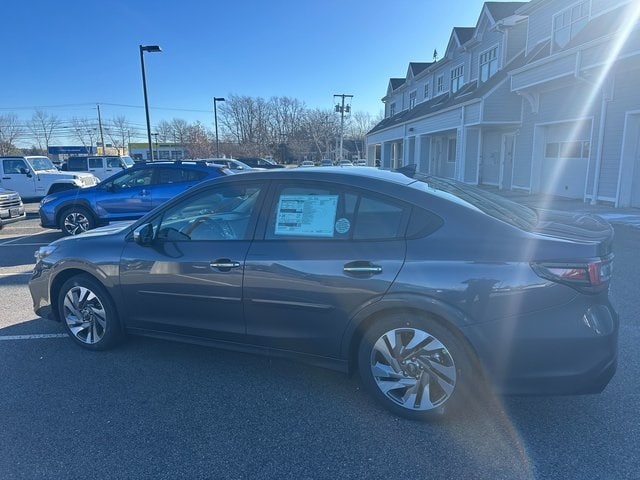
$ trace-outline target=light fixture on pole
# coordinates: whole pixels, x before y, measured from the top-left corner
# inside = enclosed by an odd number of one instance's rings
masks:
[[[218,131],[217,116],[217,102],[224,102],[226,98],[220,97],[214,97],[213,99],[214,111],[214,122],[215,128],[216,150],[216,157],[220,158],[219,145]]]
[[[343,147],[344,129],[344,119],[345,113],[349,114],[351,110],[351,106],[349,104],[345,105],[345,99],[349,99],[350,102],[354,95],[344,94],[334,94],[334,103],[336,100],[336,98],[341,98],[341,103],[337,103],[335,106],[335,111],[341,113],[340,137],[340,141],[337,161],[342,160]]]
[[[151,139],[150,121],[149,114],[149,110],[147,92],[145,71],[144,56],[144,52],[154,53],[163,51],[158,45],[139,45],[142,74],[143,87],[145,106],[146,122],[148,142],[148,158],[152,161],[154,160]]]

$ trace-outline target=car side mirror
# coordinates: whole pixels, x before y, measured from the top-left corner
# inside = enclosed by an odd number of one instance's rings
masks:
[[[21,167],[20,169],[20,173],[23,174],[27,175],[27,177],[31,177],[32,175],[29,169],[25,168],[26,167]]]
[[[142,246],[146,246],[151,244],[153,240],[153,236],[154,232],[152,223],[148,223],[140,226],[136,228],[133,232],[133,239],[135,243]]]

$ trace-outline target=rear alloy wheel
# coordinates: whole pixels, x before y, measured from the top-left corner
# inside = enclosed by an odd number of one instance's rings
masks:
[[[469,386],[473,375],[470,358],[461,343],[455,335],[435,321],[410,314],[396,314],[376,323],[365,333],[359,348],[359,371],[364,384],[373,396],[389,410],[406,418],[422,420],[436,418],[456,408]]]
[[[59,225],[62,232],[66,235],[76,235],[91,229],[95,228],[95,222],[92,215],[83,207],[72,207],[65,210],[61,216]]]
[[[58,301],[58,313],[72,339],[79,345],[92,350],[102,350],[110,348],[119,341],[122,333],[116,309],[110,297],[102,285],[94,279],[86,275],[79,275],[66,281],[59,292]]]

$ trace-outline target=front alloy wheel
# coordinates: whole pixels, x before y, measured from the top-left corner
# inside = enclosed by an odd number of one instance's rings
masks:
[[[94,350],[101,350],[111,347],[120,338],[120,327],[114,305],[105,289],[94,279],[85,275],[80,275],[69,280],[62,286],[58,299],[58,309],[60,317],[64,323],[72,339],[83,347]]]
[[[457,337],[439,323],[428,319],[409,314],[398,314],[374,323],[364,335],[359,348],[359,371],[364,384],[377,400],[394,413],[413,419],[427,419],[437,417],[452,409],[463,395],[462,390],[467,388],[471,378],[471,363],[465,349]]]

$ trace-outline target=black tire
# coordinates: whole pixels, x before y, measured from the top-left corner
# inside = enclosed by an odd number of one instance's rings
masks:
[[[90,350],[104,350],[114,347],[122,338],[123,334],[116,308],[111,298],[103,286],[95,279],[87,275],[78,275],[67,280],[63,285],[58,295],[58,314],[69,335],[78,345]]]
[[[63,234],[67,236],[76,235],[85,231],[95,228],[96,224],[94,217],[85,207],[79,206],[73,206],[67,208],[61,213],[59,221],[59,227]]]
[[[463,343],[448,329],[434,319],[412,313],[396,313],[375,321],[368,329],[361,340],[358,353],[359,371],[364,386],[385,408],[400,416],[414,420],[433,420],[448,416],[460,408],[473,392],[474,374],[473,363]]]

